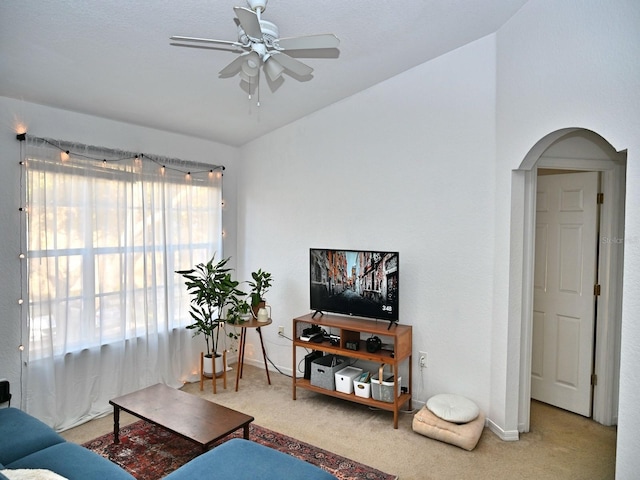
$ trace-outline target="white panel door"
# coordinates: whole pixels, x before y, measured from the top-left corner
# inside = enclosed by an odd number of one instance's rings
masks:
[[[597,277],[597,208],[598,172],[538,176],[534,278],[534,301],[532,347],[531,393],[533,398],[585,416],[591,416],[591,383],[595,306],[594,287]]]

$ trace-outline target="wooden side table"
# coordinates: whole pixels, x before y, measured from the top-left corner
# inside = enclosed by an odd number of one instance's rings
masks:
[[[215,370],[215,358],[212,359],[213,367],[212,379],[213,389],[213,393],[216,394],[217,392],[217,378],[223,377],[223,386],[225,390],[227,387],[227,375],[226,370],[227,364],[226,349],[223,353],[223,373],[216,375]],[[200,391],[204,390],[203,389],[204,379],[209,377],[205,376],[204,371],[204,354],[205,353],[201,352],[200,357]]]
[[[261,345],[266,374],[267,376],[268,384],[271,385],[267,361],[266,352],[261,331],[261,327],[267,326],[272,323],[272,319],[270,318],[265,322],[258,322],[253,316],[251,319],[245,322],[234,324],[234,326],[241,328],[241,333],[239,345],[238,364],[236,375],[236,384],[235,391],[238,391],[240,377],[242,378],[244,360],[246,337],[247,329],[251,328],[255,328],[259,336]]]

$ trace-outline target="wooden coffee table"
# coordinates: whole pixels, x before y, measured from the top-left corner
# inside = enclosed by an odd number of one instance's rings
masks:
[[[216,441],[243,427],[244,439],[249,439],[249,425],[255,418],[162,384],[157,384],[108,401],[114,408],[114,443],[119,443],[119,423],[120,409],[137,417],[162,427],[184,438],[199,444],[205,451]]]

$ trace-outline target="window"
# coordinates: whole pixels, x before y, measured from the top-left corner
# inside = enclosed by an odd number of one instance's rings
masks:
[[[123,152],[29,138],[26,163],[28,222],[28,255],[30,360],[61,355],[150,335],[167,335],[174,329],[183,327],[191,321],[187,313],[188,302],[182,277],[174,272],[206,260],[221,247],[221,207],[222,175],[215,167],[156,157],[152,159]]]

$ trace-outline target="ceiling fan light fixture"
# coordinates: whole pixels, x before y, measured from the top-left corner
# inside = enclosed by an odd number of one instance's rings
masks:
[[[276,81],[282,74],[285,68],[270,55],[264,60],[264,70],[267,75],[271,81]]]
[[[251,52],[246,58],[242,65],[242,71],[249,77],[256,77],[258,74],[261,61],[259,56],[256,52]]]

